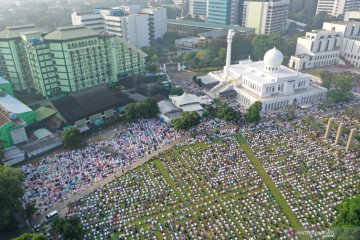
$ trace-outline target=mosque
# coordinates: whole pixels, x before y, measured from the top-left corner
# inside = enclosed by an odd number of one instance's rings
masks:
[[[292,105],[309,106],[314,103],[325,100],[327,89],[315,84],[311,79],[310,75],[301,73],[282,65],[284,57],[282,53],[274,47],[274,48],[266,52],[262,61],[253,62],[250,58],[246,60],[242,60],[235,64],[230,66],[231,58],[232,39],[235,33],[230,28],[227,38],[227,51],[226,64],[223,70],[211,72],[204,76],[200,77],[204,85],[209,87],[208,94],[212,97],[234,97],[243,107],[247,108],[256,101],[262,102],[262,111],[264,112],[282,108],[288,105]]]

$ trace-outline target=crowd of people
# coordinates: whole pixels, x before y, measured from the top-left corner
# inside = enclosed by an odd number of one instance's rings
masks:
[[[359,193],[357,187],[360,182],[359,171],[359,162],[353,154],[347,154],[343,157],[332,145],[323,145],[318,141],[313,140],[307,137],[305,133],[285,125],[281,127],[274,126],[255,131],[247,132],[245,135],[256,157],[261,160],[264,167],[273,180],[304,227],[319,230],[330,227],[335,218],[336,213],[335,208],[342,200]]]
[[[199,96],[204,95],[203,89],[197,85],[195,83],[192,79],[178,79],[174,78],[172,81],[178,86],[182,88],[185,92]]]
[[[126,125],[118,129],[114,129],[114,134],[109,139],[91,144],[87,147],[44,157],[40,162],[23,166],[23,170],[26,176],[24,184],[25,190],[24,198],[25,203],[35,203],[36,207],[40,213],[46,211],[60,201],[66,199],[73,194],[82,191],[94,182],[101,181],[110,174],[125,168],[135,161],[148,154],[153,150],[156,150],[180,137],[182,133],[177,131],[170,126],[162,123],[158,120],[143,120],[136,123]]]
[[[160,236],[165,239],[202,239],[208,237],[218,239],[234,239],[248,238],[255,235],[262,239],[282,238],[286,239],[286,230],[291,228],[288,220],[247,157],[240,147],[233,134],[239,131],[235,129],[225,129],[219,132],[201,134],[185,141],[190,145],[180,144],[174,149],[161,155],[158,159],[147,163],[137,170],[125,175],[78,201],[69,210],[69,214],[78,216],[81,220],[85,230],[85,239],[136,239],[153,238]]]

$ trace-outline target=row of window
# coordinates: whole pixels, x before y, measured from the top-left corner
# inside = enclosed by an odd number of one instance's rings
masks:
[[[86,41],[82,41],[77,43],[67,44],[68,49],[81,48],[83,47],[94,46],[98,44],[97,40],[88,40]]]

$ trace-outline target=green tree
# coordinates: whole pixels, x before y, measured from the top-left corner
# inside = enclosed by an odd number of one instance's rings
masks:
[[[244,116],[246,122],[249,123],[258,123],[260,120],[260,112],[262,108],[262,103],[259,101],[257,101],[251,105],[247,110]]]
[[[16,240],[47,240],[47,237],[44,235],[40,233],[26,233],[17,238],[14,239]]]
[[[357,240],[355,239],[360,239],[360,194],[354,197],[343,201],[337,208],[337,217],[333,225],[335,228],[336,239],[346,239],[350,240],[352,239]]]
[[[1,139],[0,140],[0,160],[4,158],[4,154],[6,141]]]
[[[335,86],[336,88],[341,90],[345,92],[351,91],[353,83],[354,78],[350,75],[340,75],[335,78]]]
[[[183,94],[184,92],[184,90],[180,87],[173,87],[175,88],[170,88],[169,94],[171,95],[175,95],[179,96]]]
[[[334,79],[334,75],[328,71],[323,70],[322,72],[321,70],[320,77],[322,82],[322,86],[328,89],[330,89]]]
[[[126,105],[124,114],[125,118],[128,122],[132,122],[143,118],[152,118],[156,117],[159,112],[159,108],[158,108],[156,100],[153,98],[147,98],[144,102],[136,103],[131,103]]]
[[[331,104],[343,102],[349,102],[353,97],[353,96],[352,92],[348,91],[344,91],[339,89],[335,89],[327,92],[327,96],[326,103]]]
[[[14,168],[7,166],[0,166],[0,220],[1,218],[0,225],[0,230],[6,228],[13,219],[13,213],[21,210],[21,206],[20,199],[23,195],[24,191],[22,187],[22,183],[24,179],[23,172],[18,168]]]
[[[138,117],[137,104],[135,103],[130,103],[125,106],[124,115],[126,120],[130,122],[135,121]]]
[[[240,118],[240,113],[236,111],[225,101],[221,101],[218,107],[217,116],[218,117],[223,119],[228,122],[232,121],[234,122],[239,120]]]
[[[187,61],[187,62],[191,61],[195,58],[196,54],[195,52],[188,52],[190,53],[186,53],[182,55],[182,59],[183,61]]]
[[[200,123],[201,119],[201,118],[197,112],[184,112],[180,118],[173,120],[173,124],[176,130],[188,130],[196,126]]]
[[[33,215],[34,215],[36,211],[36,207],[34,203],[29,203],[25,205],[25,207],[24,212],[27,219],[31,219]]]
[[[63,240],[79,240],[83,239],[83,227],[79,218],[75,217],[70,217],[65,219],[63,218],[59,218],[55,219],[52,225],[52,231],[54,236],[56,236],[60,234]]]
[[[68,127],[70,128],[66,128],[62,133],[62,136],[65,148],[71,149],[79,147],[81,144],[81,134],[79,129],[75,127]]]

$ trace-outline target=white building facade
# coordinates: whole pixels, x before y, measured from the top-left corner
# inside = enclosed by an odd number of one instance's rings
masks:
[[[262,111],[265,112],[282,108],[288,105],[294,105],[311,104],[325,100],[327,90],[313,83],[310,76],[296,71],[281,65],[283,61],[283,54],[274,47],[264,55],[264,61],[252,62],[250,59],[241,61],[237,64],[231,65],[227,58],[226,65],[222,71],[210,72],[206,78],[212,78],[220,83],[208,91],[214,97],[219,97],[225,92],[233,91],[237,100],[243,107],[247,108],[256,101],[262,102]],[[228,37],[228,56],[231,56],[231,41],[232,37],[230,34]]]
[[[245,1],[243,5],[243,19],[242,23],[244,27],[250,27],[256,29],[256,34],[270,34],[274,32],[280,33],[285,31],[286,25],[286,21],[288,16],[290,4],[290,0],[279,0],[277,1],[272,0],[268,1]]]
[[[317,11],[316,9],[316,14],[318,14],[321,12],[325,12],[330,15],[335,16],[343,15],[344,14],[349,11],[358,11],[360,8],[360,1],[358,0],[318,0]]]
[[[137,5],[131,5],[129,6],[122,6],[110,9],[95,9],[93,13],[78,13],[74,12],[71,16],[73,25],[84,25],[87,27],[97,31],[105,31],[111,34],[115,34],[136,47],[140,48],[149,46],[150,42],[163,37],[167,30],[167,18],[166,9],[161,7],[153,8],[143,8]]]
[[[340,64],[339,65],[360,67],[360,54],[358,53],[357,46],[359,46],[360,28],[360,22],[350,22],[328,23],[324,22],[322,30],[315,30],[311,32],[307,32],[305,36],[298,38],[295,55],[290,58],[289,67],[298,70],[308,69],[333,65]]]

